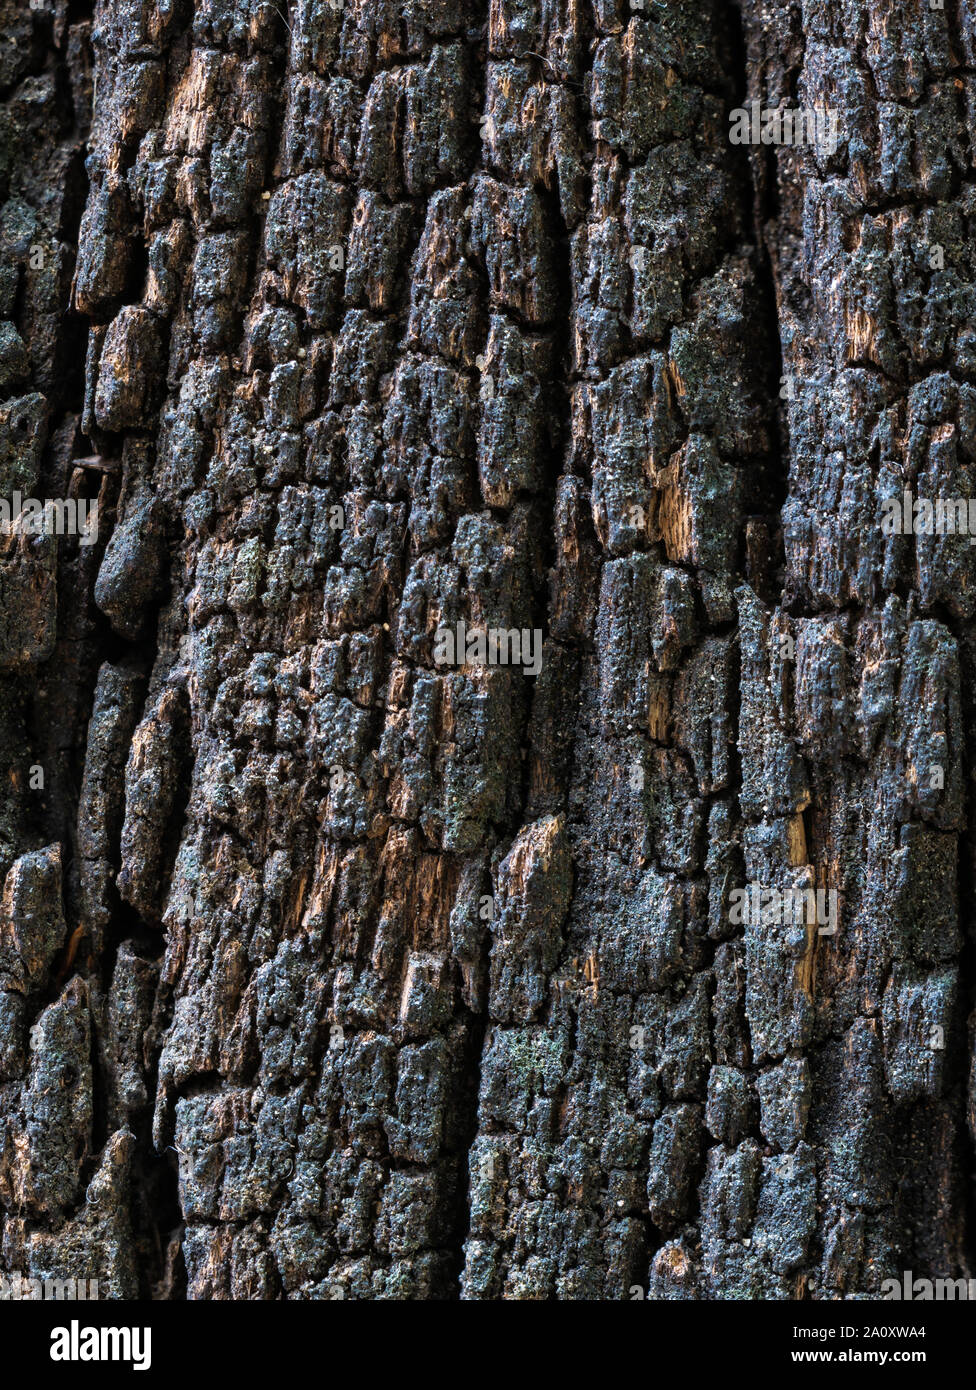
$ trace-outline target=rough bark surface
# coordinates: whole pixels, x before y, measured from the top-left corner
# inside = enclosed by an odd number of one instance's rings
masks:
[[[0,1189],[3,1270],[98,1280],[101,1297],[177,1299],[782,1299],[875,1296],[886,1277],[974,1275],[973,840],[965,825],[976,761],[976,552],[964,538],[881,534],[883,498],[976,495],[976,11],[971,0],[844,0],[248,0],[0,0],[0,493],[99,500],[99,539],[5,536],[0,562]],[[751,102],[838,111],[838,148],[733,146],[728,112]],[[839,929],[735,925],[730,895],[750,882],[837,891]],[[458,624],[543,632],[542,670],[435,663],[436,630]]]

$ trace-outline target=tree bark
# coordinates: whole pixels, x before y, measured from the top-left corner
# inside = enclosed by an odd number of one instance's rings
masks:
[[[0,494],[97,501],[98,538],[7,535],[0,558],[0,734],[8,768],[0,810],[0,1264],[31,1277],[97,1279],[101,1297],[173,1299],[827,1299],[877,1296],[885,1278],[976,1276],[971,1215],[976,1095],[972,1074],[974,639],[976,554],[964,536],[883,533],[885,498],[976,496],[976,345],[974,292],[976,16],[971,0],[834,6],[822,0],[401,0],[0,0]],[[732,143],[735,110],[835,111],[837,147]],[[540,637],[539,669],[438,659],[438,636],[461,625]],[[735,908],[751,885],[837,894],[830,921],[745,921]]]

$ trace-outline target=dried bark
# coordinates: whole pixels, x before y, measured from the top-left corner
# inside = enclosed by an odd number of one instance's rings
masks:
[[[970,0],[856,6],[720,0],[404,0],[0,0],[0,493],[98,499],[99,539],[7,537],[0,561],[0,734],[8,768],[0,811],[0,1194],[3,1270],[98,1280],[102,1296],[207,1299],[784,1299],[876,1296],[885,1277],[974,1274],[969,1188],[974,1168],[972,841],[965,819],[973,770],[975,553],[962,538],[881,534],[881,501],[900,494],[970,496],[976,477],[974,289],[976,13]],[[838,110],[838,149],[732,145],[729,111],[752,102]],[[731,895],[750,882],[836,891],[838,931],[735,923]],[[458,623],[543,633],[542,670],[435,663],[435,634]]]

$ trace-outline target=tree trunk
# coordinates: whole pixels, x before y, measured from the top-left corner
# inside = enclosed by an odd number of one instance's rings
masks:
[[[973,842],[965,823],[973,769],[976,552],[964,535],[885,533],[885,499],[976,497],[975,18],[972,0],[834,6],[823,0],[491,0],[31,0],[0,0],[0,495],[97,502],[97,536],[5,535],[0,563],[0,734],[8,765],[0,814],[0,1191],[3,1271],[98,1281],[100,1297],[175,1299],[783,1299],[876,1296],[887,1278],[972,1275]],[[736,121],[777,107],[836,113],[836,140],[737,144]],[[756,914],[776,888],[803,910]]]

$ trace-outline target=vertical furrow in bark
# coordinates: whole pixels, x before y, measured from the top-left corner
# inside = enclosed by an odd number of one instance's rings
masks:
[[[53,499],[59,534],[4,536],[2,562],[4,707],[9,733],[2,868],[6,875],[0,917],[0,1082],[4,1123],[0,1152],[0,1200],[4,1208],[2,1256],[5,1269],[44,1278],[69,1261],[78,1275],[98,1278],[115,1294],[135,1291],[137,1254],[127,1201],[131,1135],[107,1141],[98,1038],[99,975],[80,891],[79,844],[75,829],[87,720],[103,640],[91,596],[104,542],[105,520],[117,491],[110,464],[93,454],[83,424],[84,330],[70,303],[81,212],[86,196],[84,153],[92,96],[92,6],[41,3],[4,6],[2,174],[2,351],[0,425],[1,491],[8,523],[22,499]],[[80,503],[98,503],[97,523],[77,529]]]
[[[745,515],[759,471],[770,466],[770,344],[764,344],[754,256],[748,244],[746,187],[724,135],[731,84],[722,60],[729,46],[715,10],[689,15],[682,6],[626,18],[606,5],[596,9],[585,89],[588,121],[580,143],[591,150],[588,208],[572,239],[573,336],[571,435],[559,484],[550,628],[573,654],[582,674],[566,812],[555,833],[527,835],[506,877],[514,879],[492,950],[492,986],[480,1105],[484,1179],[473,1195],[465,1296],[485,1298],[619,1298],[650,1289],[655,1297],[708,1292],[710,1275],[697,1216],[699,1179],[713,1243],[723,1185],[705,1162],[708,1132],[734,1142],[749,1129],[746,1033],[733,982],[743,969],[728,921],[728,894],[737,879],[736,581]]]
[[[533,567],[526,619],[538,645],[536,678],[529,686],[521,672],[495,672],[488,677],[501,693],[508,689],[521,706],[516,751],[519,792],[492,856],[490,932],[481,948],[480,1007],[483,1013],[475,1137],[468,1156],[467,1221],[462,1296],[484,1297],[485,1230],[492,1231],[500,1213],[499,1198],[517,1178],[524,1157],[497,1115],[485,1112],[485,1092],[497,1084],[497,1046],[520,1033],[508,1025],[537,1016],[557,954],[571,886],[566,821],[570,750],[579,681],[579,654],[571,629],[552,604],[563,540],[557,521],[566,504],[560,474],[569,432],[568,374],[572,340],[571,244],[586,209],[587,182],[581,139],[588,21],[580,6],[570,4],[521,10],[493,4],[489,15],[486,96],[482,123],[484,171],[476,177],[473,227],[488,274],[490,323],[483,356],[478,461],[481,498],[495,517],[505,517],[515,547]],[[509,625],[517,619],[497,610],[491,624]],[[486,756],[497,757],[497,746],[487,743]],[[459,895],[458,908],[470,912]]]
[[[789,495],[783,509],[787,571],[781,607],[766,615],[787,660],[778,688],[777,717],[803,764],[803,821],[794,834],[817,885],[838,891],[839,930],[811,941],[808,1008],[802,1032],[766,1049],[764,1072],[788,1046],[786,1066],[802,1058],[796,1075],[817,1167],[817,1209],[805,1288],[816,1296],[876,1291],[907,1268],[931,1278],[968,1273],[965,1182],[973,1161],[964,1136],[965,1012],[972,1000],[972,979],[961,974],[964,935],[972,931],[959,912],[960,837],[965,821],[973,704],[961,693],[961,654],[971,646],[973,553],[964,537],[885,530],[881,520],[906,490],[928,500],[972,495],[974,448],[972,425],[972,159],[962,116],[973,85],[965,53],[973,18],[909,3],[848,13],[828,7],[744,5],[753,97],[763,105],[835,111],[839,135],[836,151],[808,145],[772,150],[780,214],[765,230],[777,281],[790,444]],[[757,799],[754,837],[768,838],[773,821]],[[750,761],[756,778],[771,770],[755,745]],[[801,23],[805,40],[798,81],[794,77]],[[765,975],[769,967],[757,950],[749,969]]]

